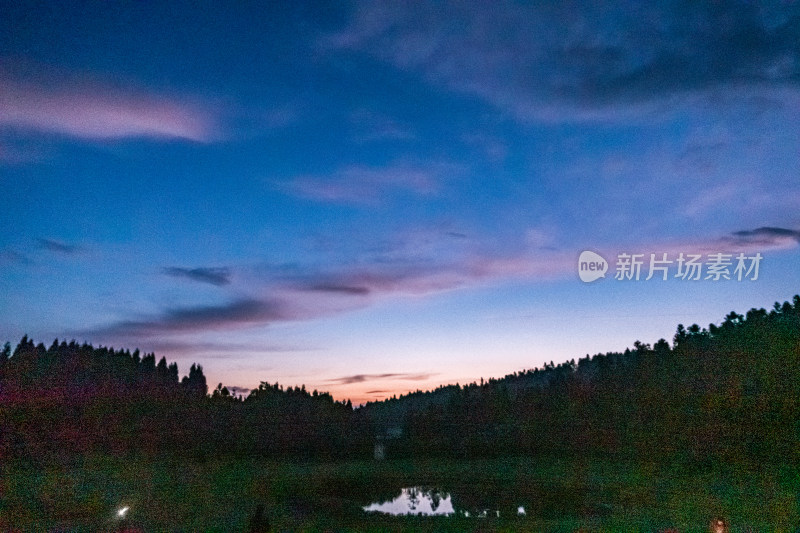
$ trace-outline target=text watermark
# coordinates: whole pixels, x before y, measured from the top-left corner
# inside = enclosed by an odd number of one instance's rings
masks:
[[[754,254],[717,252],[704,254],[659,252],[647,254],[641,253],[619,253],[614,264],[614,280],[648,281],[652,279],[664,281],[675,279],[686,281],[698,281],[702,280],[717,281],[727,280],[731,281],[757,281],[759,274],[760,264],[763,258],[759,252]],[[581,280],[588,283],[606,276],[609,266],[608,261],[598,253],[588,250],[581,253],[578,262],[578,273]]]

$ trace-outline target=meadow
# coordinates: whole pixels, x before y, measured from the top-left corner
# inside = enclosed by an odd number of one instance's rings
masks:
[[[95,456],[70,464],[36,465],[13,463],[2,466],[2,501],[0,509],[0,529],[31,531],[96,531],[100,530],[195,531],[319,531],[708,531],[712,518],[723,517],[732,531],[789,531],[797,523],[800,482],[797,469],[788,467],[710,468],[703,469],[592,460],[510,458],[475,461],[429,460],[310,462],[276,462],[252,458],[188,463],[163,457],[157,460]],[[451,516],[394,516],[362,511],[371,502],[390,500],[407,486],[435,487],[450,495],[458,514]],[[257,525],[254,518],[258,505],[262,505],[264,519]],[[487,517],[479,517],[479,510],[488,510]],[[525,516],[514,512],[524,505]],[[127,506],[124,518],[117,514]]]

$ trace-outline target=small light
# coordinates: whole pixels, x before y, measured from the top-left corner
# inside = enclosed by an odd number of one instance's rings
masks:
[[[117,516],[121,519],[125,517],[125,516],[128,512],[130,508],[127,506],[122,508],[117,511]]]

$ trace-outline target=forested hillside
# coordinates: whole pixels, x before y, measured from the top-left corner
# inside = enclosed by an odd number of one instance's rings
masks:
[[[732,312],[718,325],[678,327],[672,343],[660,339],[652,345],[638,342],[623,353],[600,354],[463,386],[449,385],[430,392],[418,392],[353,409],[349,402],[336,402],[329,394],[265,383],[241,400],[220,385],[209,394],[202,368],[194,364],[181,380],[177,365],[155,355],[56,341],[48,348],[24,337],[13,350],[8,342],[0,355],[0,451],[4,456],[40,461],[98,453],[121,455],[179,455],[201,460],[222,455],[310,458],[369,457],[377,437],[385,443],[390,456],[446,456],[462,458],[514,455],[610,456],[651,461],[791,462],[798,460],[800,407],[800,295],[791,302],[776,303],[773,310],[753,309],[743,315]]]
[[[180,380],[177,364],[170,364],[162,357],[157,364],[154,354],[140,355],[139,351],[117,350],[56,341],[48,348],[24,337],[12,352],[7,343],[0,357],[0,400],[1,412],[0,450],[12,457],[41,460],[93,453],[125,455],[178,455],[196,459],[233,454],[259,454],[266,457],[287,456],[339,456],[346,448],[346,431],[351,422],[352,409],[349,403],[336,402],[329,394],[309,393],[303,387],[287,388],[263,383],[243,400],[232,395],[221,384],[210,395],[201,366],[192,365],[187,376]]]
[[[651,345],[639,342],[623,353],[600,354],[462,387],[445,387],[430,393],[417,393],[395,400],[366,406],[366,410],[390,420],[403,420],[404,438],[396,444],[398,451],[468,457],[514,454],[601,455],[659,460],[790,461],[797,458],[800,391],[800,297],[795,296],[793,303],[775,304],[773,310],[753,309],[743,315],[732,312],[718,325],[711,324],[708,328],[678,326],[672,345],[662,339]]]

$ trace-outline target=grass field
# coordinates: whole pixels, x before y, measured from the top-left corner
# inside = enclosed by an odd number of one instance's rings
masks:
[[[160,461],[94,457],[69,465],[34,466],[17,463],[3,465],[0,499],[0,530],[45,531],[87,531],[125,529],[185,531],[246,531],[257,506],[262,504],[271,528],[276,531],[477,531],[707,531],[712,517],[724,517],[732,531],[792,531],[800,519],[798,508],[800,478],[795,468],[708,468],[704,470],[594,461],[538,460],[518,458],[463,462],[442,460],[318,463],[280,463],[254,459],[221,460],[190,464],[164,458]],[[451,495],[455,509],[470,509],[472,516],[439,517],[393,516],[362,512],[362,507],[376,501],[389,501],[407,486],[435,487]],[[490,510],[486,519],[474,516],[479,509]],[[117,517],[118,509],[129,507],[124,519]],[[527,511],[525,516],[516,515],[520,504]]]

